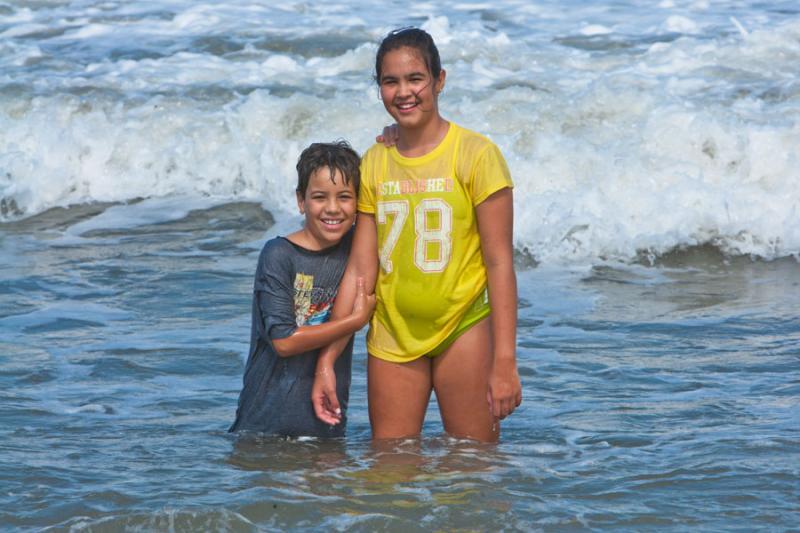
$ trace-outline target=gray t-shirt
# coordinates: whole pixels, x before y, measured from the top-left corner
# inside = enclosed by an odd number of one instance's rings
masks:
[[[235,420],[229,431],[251,431],[273,435],[294,436],[340,437],[344,435],[346,419],[332,428],[316,418],[310,398],[319,350],[282,358],[275,352],[271,340],[289,337],[299,326],[319,324],[328,320],[342,275],[347,262],[353,234],[352,230],[336,245],[321,251],[307,250],[282,237],[269,240],[261,251],[256,271],[252,304],[251,343]],[[337,383],[337,395],[344,412],[348,404],[353,342],[352,338],[334,365]]]

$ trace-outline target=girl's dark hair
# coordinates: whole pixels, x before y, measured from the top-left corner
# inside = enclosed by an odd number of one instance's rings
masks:
[[[342,176],[345,184],[352,184],[357,194],[360,181],[360,157],[345,140],[340,140],[332,143],[313,143],[301,153],[296,166],[298,178],[297,192],[304,198],[312,174],[321,168],[326,167],[330,170],[332,182],[337,169]]]
[[[422,29],[411,27],[392,30],[383,40],[380,45],[376,55],[375,78],[376,83],[380,85],[382,62],[385,55],[390,51],[405,47],[409,47],[418,51],[425,63],[434,80],[438,80],[441,70],[441,63],[438,50],[431,36]]]

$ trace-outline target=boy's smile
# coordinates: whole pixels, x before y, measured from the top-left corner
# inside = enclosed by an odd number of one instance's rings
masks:
[[[350,229],[354,223],[357,208],[356,195],[352,182],[345,183],[342,175],[337,168],[331,180],[330,168],[324,167],[316,170],[310,177],[305,197],[301,197],[299,193],[297,198],[299,210],[305,215],[305,223],[302,232],[302,243],[297,243],[309,249],[320,250],[330,247],[338,243]]]

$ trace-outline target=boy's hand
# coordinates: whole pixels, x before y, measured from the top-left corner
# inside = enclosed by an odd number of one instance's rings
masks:
[[[512,413],[521,403],[522,399],[521,384],[514,359],[506,360],[498,360],[496,357],[489,379],[489,389],[487,392],[487,400],[490,412],[493,418],[502,420]]]
[[[357,291],[352,312],[352,314],[358,318],[358,323],[362,326],[368,322],[374,310],[376,303],[376,298],[374,294],[368,295],[366,294],[364,286],[364,279],[360,277],[357,280]]]
[[[384,127],[382,134],[378,135],[376,138],[376,142],[385,144],[383,145],[389,147],[394,146],[397,142],[399,138],[399,132],[397,124],[394,124]]]
[[[341,410],[336,392],[336,377],[332,367],[325,366],[321,368],[317,367],[315,375],[314,383],[312,387],[311,399],[316,416],[325,423],[331,425],[336,425],[341,422],[342,415]]]

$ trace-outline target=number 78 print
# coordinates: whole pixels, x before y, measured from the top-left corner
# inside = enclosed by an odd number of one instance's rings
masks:
[[[438,198],[423,199],[414,209],[414,231],[416,235],[414,250],[414,263],[419,270],[425,273],[443,272],[449,262],[452,249],[451,237],[452,223],[452,208],[445,200]],[[377,208],[377,221],[378,225],[391,224],[379,255],[381,266],[386,274],[393,272],[392,254],[400,238],[404,226],[408,218],[410,208],[408,200],[378,201]],[[438,257],[432,259],[428,258],[429,247],[438,243]],[[438,218],[438,227],[433,227],[430,221]]]

